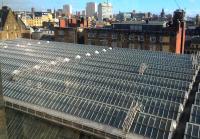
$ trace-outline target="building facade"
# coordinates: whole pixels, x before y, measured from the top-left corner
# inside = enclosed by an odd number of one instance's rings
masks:
[[[55,30],[55,41],[60,42],[72,43],[79,44],[84,44],[84,37],[83,28],[64,28],[56,27]]]
[[[111,8],[113,8],[111,3],[100,3],[98,6],[98,19],[99,21],[103,21],[103,19],[109,19],[113,17],[113,9]]]
[[[96,11],[96,3],[94,2],[88,2],[86,5],[86,15],[87,17],[91,17],[95,15]]]
[[[183,20],[183,11],[175,11],[174,16],[174,20],[173,24],[168,23],[164,22],[148,22],[148,21],[144,23],[139,22],[135,23],[116,23],[112,25],[112,28],[107,28],[109,29],[103,28],[99,29],[95,28],[91,29],[86,29],[84,35],[85,40],[85,44],[92,45],[100,45],[112,47],[115,47],[130,48],[146,50],[158,51],[171,52],[179,54],[184,53],[185,33],[185,23]]]
[[[191,39],[186,41],[185,50],[185,54],[197,54],[200,50],[200,37],[197,36],[192,38]]]
[[[60,42],[75,43],[77,43],[77,30],[74,28],[55,28],[55,41]]]
[[[43,22],[53,22],[53,17],[52,13],[46,12],[36,12],[32,15],[27,15],[27,14],[23,16],[22,17],[22,21],[27,25],[25,26],[36,27],[41,27],[43,26]]]
[[[116,19],[117,20],[121,22],[124,21],[131,21],[132,19],[132,13],[126,12],[119,12],[119,14],[117,14]]]
[[[67,5],[63,5],[63,14],[68,17],[71,17],[72,13],[72,5],[66,4]]]

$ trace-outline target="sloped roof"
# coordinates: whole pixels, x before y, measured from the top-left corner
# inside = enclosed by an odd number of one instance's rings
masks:
[[[98,129],[103,127],[103,131],[108,133],[107,126],[113,130],[122,131],[122,126],[133,107],[138,101],[141,105],[141,111],[137,113],[131,124],[130,135],[135,134],[140,135],[154,139],[168,139],[170,135],[175,129],[175,120],[177,123],[182,112],[183,106],[186,101],[190,87],[196,72],[192,64],[191,55],[178,55],[170,53],[146,51],[131,49],[113,48],[94,46],[89,46],[54,42],[38,41],[34,40],[18,39],[19,40],[5,41],[7,47],[0,48],[0,63],[2,63],[2,69],[4,96],[11,99],[25,103],[29,106],[37,106],[41,110],[46,109],[54,111],[57,117],[62,113],[64,118],[77,124],[81,123],[93,128]],[[139,74],[139,70],[144,62],[148,66],[143,75]],[[18,69],[19,76],[14,82],[10,79],[11,75],[17,72]],[[114,133],[119,135],[119,132]]]
[[[3,28],[7,19],[7,17],[10,11],[12,13],[15,18],[17,23],[18,23],[21,28],[26,29],[28,28],[26,26],[21,19],[16,16],[15,16],[14,12],[11,11],[11,9],[5,6],[6,7],[2,7],[4,8],[0,10],[0,19],[1,17],[0,27],[2,27]]]

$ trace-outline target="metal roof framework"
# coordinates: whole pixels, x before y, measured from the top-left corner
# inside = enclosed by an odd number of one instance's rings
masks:
[[[100,132],[103,136],[112,136],[124,138],[122,127],[133,102],[141,102],[142,110],[135,113],[134,119],[132,119],[130,131],[126,137],[128,138],[144,136],[148,138],[161,139],[171,138],[178,122],[197,74],[199,66],[193,66],[191,55],[179,55],[168,53],[126,49],[79,45],[54,42],[50,42],[21,39],[10,41],[5,41],[6,47],[0,47],[0,61],[2,65],[2,70],[4,93],[4,97],[6,102],[6,106],[44,118],[51,120],[53,118],[48,118],[44,115],[49,115],[53,117],[58,118],[57,122],[62,124],[66,120],[73,122],[75,125],[79,124],[79,129],[84,130],[83,127],[92,128],[92,134],[96,130]],[[143,75],[138,72],[142,63],[148,64],[148,68],[144,70]]]

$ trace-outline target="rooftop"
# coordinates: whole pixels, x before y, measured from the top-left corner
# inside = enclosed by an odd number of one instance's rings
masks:
[[[118,137],[124,137],[124,129],[130,126],[130,131],[127,135],[128,138],[142,138],[144,137],[156,139],[166,139],[171,138],[178,122],[186,101],[191,90],[192,85],[199,69],[194,62],[199,57],[192,57],[189,55],[178,55],[170,53],[147,51],[131,49],[112,48],[95,46],[89,46],[56,42],[41,41],[21,39],[6,41],[0,45],[0,62],[2,65],[2,69],[4,96],[5,101],[13,108],[27,109],[26,112],[33,113],[32,110],[36,111],[35,115],[44,112],[50,117],[50,115],[59,118],[58,121],[63,122],[65,120],[75,123],[72,125],[83,125],[79,127],[85,127],[92,128],[91,133],[97,130],[105,136],[109,134]]]
[[[147,24],[146,21],[125,21],[127,22],[113,23],[114,25],[117,24],[125,24],[138,25],[159,25],[163,26],[167,23],[164,21],[149,21]]]

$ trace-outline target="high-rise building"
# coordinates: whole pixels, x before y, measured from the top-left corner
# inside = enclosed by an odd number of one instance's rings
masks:
[[[56,14],[59,18],[60,15],[61,18],[63,11],[62,9],[58,9]]]
[[[92,2],[88,2],[86,6],[86,15],[87,17],[91,17],[95,15],[94,14],[96,13],[96,3]]]
[[[86,16],[86,11],[84,9],[82,12],[82,16]]]
[[[160,15],[161,18],[165,18],[165,12],[163,8],[162,11]]]
[[[63,14],[66,16],[70,17],[72,14],[72,6],[68,4],[67,4],[63,6]]]
[[[100,3],[98,6],[98,20],[101,21],[106,18],[112,18],[113,17],[113,13],[112,8],[113,8],[111,3]]]
[[[47,12],[52,13],[52,10],[51,9],[47,9]]]
[[[35,8],[33,6],[31,9],[31,13],[33,18],[35,17]]]

